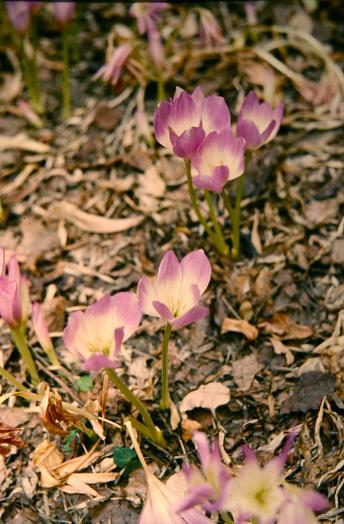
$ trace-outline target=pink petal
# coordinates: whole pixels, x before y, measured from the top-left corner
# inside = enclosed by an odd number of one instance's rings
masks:
[[[219,184],[219,181],[214,179],[214,178],[207,176],[197,175],[192,177],[193,184],[197,187],[201,189],[205,189],[215,193],[219,193],[223,190],[223,185]]]
[[[113,311],[114,319],[116,322],[118,327],[124,327],[124,340],[126,340],[137,328],[141,321],[142,314],[140,305],[137,296],[131,292],[120,292],[111,297],[111,306]]]
[[[183,512],[195,506],[201,505],[210,498],[214,496],[214,490],[209,484],[206,483],[193,486],[189,489],[185,498],[180,502],[176,508],[176,512],[179,513]]]
[[[199,290],[200,295],[202,295],[208,286],[211,276],[211,266],[208,258],[202,249],[200,249],[190,253],[183,258],[180,263],[182,274],[182,289],[189,288],[192,284],[196,284]]]
[[[248,149],[254,149],[260,146],[262,142],[261,137],[256,125],[252,121],[244,120],[239,120],[236,127],[238,136],[242,137],[245,141],[245,147]]]
[[[76,344],[77,332],[83,319],[84,315],[81,311],[75,311],[69,316],[68,323],[64,331],[63,339],[65,344],[66,348],[75,353],[78,353],[79,350]]]
[[[158,293],[159,301],[168,304],[174,304],[179,297],[182,273],[180,264],[176,256],[173,251],[168,251],[164,256],[159,266],[156,281]]]
[[[138,287],[138,297],[141,308],[144,314],[152,316],[157,316],[157,313],[152,303],[158,299],[155,285],[148,277],[144,276],[139,280]]]
[[[227,105],[223,97],[212,95],[213,96],[206,97],[204,101],[202,115],[202,125],[206,133],[207,134],[213,131],[219,132],[226,128],[230,127],[231,118],[230,117],[230,113]]]
[[[203,318],[208,315],[209,311],[208,308],[201,306],[196,305],[198,306],[195,306],[185,313],[171,322],[174,328],[180,328],[191,323],[199,320]]]
[[[170,102],[164,101],[159,104],[154,116],[154,122],[153,120],[155,135],[157,140],[160,144],[169,149],[172,149],[172,145],[170,140],[169,129],[169,122],[172,104]]]
[[[160,316],[166,320],[167,322],[172,323],[172,322],[174,318],[172,313],[168,307],[164,304],[158,301],[154,301],[153,304],[154,307]]]
[[[261,140],[263,144],[264,144],[271,140],[273,136],[272,136],[276,127],[276,121],[274,120],[272,120],[264,131],[261,135]],[[276,133],[273,135],[277,134],[277,130]]]
[[[192,98],[195,103],[196,106],[200,112],[201,115],[201,112],[205,98],[204,93],[203,95],[202,89],[198,86],[197,86],[191,95]]]
[[[17,291],[17,287],[14,281],[10,282],[5,278],[0,277],[0,315],[5,321],[9,327],[16,327],[20,321],[20,317],[16,318],[14,314],[13,307],[14,302]]]
[[[114,349],[113,353],[112,358],[114,361],[118,361],[121,348],[124,338],[124,328],[122,327],[120,328],[116,328],[114,332]]]
[[[256,91],[250,91],[246,96],[239,112],[239,120],[241,117],[245,118],[246,112],[250,114],[258,107],[259,103],[258,98],[255,92]]]
[[[305,505],[312,510],[316,512],[322,511],[330,506],[329,502],[327,498],[323,495],[313,490],[306,489],[302,489],[299,496],[300,501]]]
[[[185,131],[193,127],[198,127],[200,124],[200,116],[198,112],[195,104],[192,98],[188,93],[184,91],[180,95],[177,99],[173,101],[170,114],[169,124],[173,131],[179,136]]]
[[[115,369],[121,366],[117,360],[112,360],[108,357],[102,353],[94,353],[83,363],[82,369],[86,371],[93,371],[95,372],[100,371],[105,368],[111,368]]]
[[[190,159],[196,152],[205,137],[205,131],[200,127],[193,127],[183,133],[178,137],[171,129],[170,134],[170,139],[173,146],[173,150],[176,155],[182,158]]]

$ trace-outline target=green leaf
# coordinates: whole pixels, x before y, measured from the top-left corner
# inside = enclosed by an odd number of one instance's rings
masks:
[[[80,434],[79,430],[74,428],[70,430],[68,434],[67,433],[65,443],[63,446],[63,450],[67,452],[69,452],[73,450],[75,446],[75,445],[79,440],[79,434]]]
[[[113,453],[113,459],[116,465],[121,469],[125,469],[125,476],[129,475],[131,472],[140,467],[140,463],[135,450],[128,448],[115,446]]]
[[[75,382],[78,389],[82,392],[86,392],[90,391],[93,385],[93,379],[91,375],[82,375],[84,376],[80,376]]]

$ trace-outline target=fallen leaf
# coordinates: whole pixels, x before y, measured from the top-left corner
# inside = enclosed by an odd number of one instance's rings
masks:
[[[201,428],[201,424],[197,421],[191,419],[185,418],[187,419],[183,420],[181,424],[182,428],[182,437],[185,442],[186,442],[192,439],[192,435],[195,431],[199,431]]]
[[[289,347],[282,343],[281,340],[275,337],[271,337],[271,341],[275,354],[279,355],[281,354],[285,356],[287,366],[291,365],[294,361],[294,356]]]
[[[251,352],[251,354],[233,362],[232,367],[232,372],[233,378],[235,382],[242,391],[247,391],[250,387],[257,372],[259,372],[262,367],[263,366],[259,363],[255,354]]]
[[[344,237],[339,237],[334,240],[332,246],[331,253],[331,257],[332,261],[336,264],[344,264]]]
[[[15,136],[0,136],[0,150],[14,149],[18,149],[32,152],[37,153],[45,153],[50,151],[50,146],[46,144],[37,141],[29,138],[25,133],[20,133]]]
[[[65,201],[64,201],[51,205],[50,212],[54,214],[59,218],[65,219],[71,222],[83,231],[95,233],[115,233],[125,231],[140,224],[144,218],[143,216],[132,216],[127,218],[113,219],[92,214],[79,210],[75,205]]]
[[[226,317],[223,321],[221,327],[221,333],[232,332],[237,332],[243,334],[247,339],[251,340],[255,340],[258,336],[258,332],[257,328],[245,320],[238,319],[234,319]]]
[[[301,339],[307,338],[313,335],[314,331],[312,327],[307,325],[303,325],[297,324],[290,318],[288,314],[284,313],[275,313],[270,321],[263,322],[258,325],[263,328],[267,331],[271,333],[276,334],[284,338]]]
[[[323,201],[314,200],[308,204],[304,205],[304,215],[306,219],[308,227],[312,227],[317,226],[324,223],[327,223],[336,217],[338,213],[338,203],[337,199],[328,199]]]
[[[165,191],[166,185],[159,173],[156,166],[152,165],[146,169],[143,175],[141,175],[139,179],[140,189],[144,194],[150,195],[156,197],[162,197]]]
[[[281,405],[281,414],[287,414],[293,412],[301,412],[305,413],[309,410],[317,410],[320,406],[324,396],[330,395],[334,392],[336,383],[335,376],[327,372],[311,371],[301,375],[292,395]]]
[[[180,404],[180,412],[184,413],[195,408],[203,408],[210,409],[214,415],[217,407],[228,403],[230,399],[230,391],[224,384],[213,382],[208,384],[200,386],[197,390],[191,392],[186,395]]]

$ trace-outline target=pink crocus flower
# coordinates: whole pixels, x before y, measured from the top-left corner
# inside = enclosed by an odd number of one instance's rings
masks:
[[[108,63],[102,66],[94,76],[95,79],[100,78],[106,82],[110,82],[114,86],[116,85],[120,77],[122,70],[124,64],[129,56],[133,50],[133,46],[129,43],[126,43],[119,45],[113,53]]]
[[[220,26],[212,12],[208,9],[202,8],[197,8],[200,16],[200,36],[201,44],[208,47],[221,45],[224,41],[222,30]]]
[[[208,134],[197,150],[191,161],[192,165],[198,172],[197,176],[193,176],[193,182],[195,186],[220,193],[227,182],[240,176],[244,170],[244,151],[245,143],[242,138],[235,138],[230,129],[226,129],[218,133],[215,131]]]
[[[122,342],[128,339],[138,326],[141,320],[142,313],[136,295],[131,292],[121,292],[112,296],[106,295],[90,306],[83,312],[78,311],[71,314],[64,332],[64,342],[66,347],[84,361],[83,368],[88,371],[98,371],[104,368],[119,368],[119,355]]]
[[[70,21],[73,18],[75,10],[75,2],[58,2],[54,1],[56,2],[52,2],[52,8],[54,16],[57,21],[63,29]]]
[[[179,328],[204,317],[208,314],[208,309],[199,305],[200,298],[208,286],[211,275],[211,269],[210,262],[202,249],[191,252],[179,262],[173,251],[168,251],[164,256],[159,266],[156,278],[152,280],[145,276],[140,279],[138,286],[138,297],[142,310],[145,314],[163,318],[175,328]]]
[[[21,275],[18,262],[15,254],[11,257],[7,265],[5,263],[5,250],[0,247],[0,315],[12,330],[26,323],[30,310],[29,288],[27,279]]]
[[[30,25],[31,20],[31,16],[42,6],[42,2],[36,1],[7,1],[6,3],[8,14],[12,24],[18,33],[26,33]]]
[[[132,5],[129,11],[131,15],[136,18],[139,32],[141,34],[147,33],[149,49],[151,55],[154,62],[158,67],[162,67],[164,65],[165,57],[163,46],[161,40],[159,31],[156,24],[160,17],[160,11],[167,9],[170,4],[163,2],[137,2]]]
[[[307,489],[302,489],[285,482],[283,486],[283,491],[285,500],[279,512],[277,524],[316,524],[319,522],[313,512],[317,512],[326,509],[329,505],[329,503],[325,496],[322,495],[313,490]]]
[[[231,482],[231,477],[227,468],[222,462],[218,439],[210,447],[206,437],[202,432],[195,432],[193,435],[193,440],[196,446],[201,464],[201,471],[195,466],[183,465],[183,470],[189,487],[185,499],[178,503],[177,513],[198,505],[202,506],[204,510],[209,512],[228,511],[228,500],[230,496]]]
[[[196,87],[191,95],[182,89],[177,87],[173,99],[168,101],[164,101],[159,104],[154,117],[154,126],[156,138],[159,143],[168,149],[173,150],[176,155],[185,158],[190,159],[195,153],[197,149],[207,134],[213,131],[221,132],[224,129],[228,129],[230,125],[230,114],[225,100],[221,97],[213,95],[205,97],[200,87]]]
[[[245,98],[240,110],[236,129],[239,136],[245,139],[245,147],[248,149],[256,149],[272,140],[276,135],[280,127],[283,116],[283,112],[284,108],[283,104],[279,104],[274,111],[267,102],[259,103],[256,93],[252,90]]]

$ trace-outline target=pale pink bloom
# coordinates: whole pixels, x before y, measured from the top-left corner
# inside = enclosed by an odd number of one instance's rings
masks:
[[[205,317],[208,313],[208,309],[199,305],[200,298],[208,286],[211,275],[211,268],[210,263],[203,250],[197,250],[190,253],[179,262],[176,256],[172,251],[168,251],[164,256],[159,266],[156,278],[152,280],[145,276],[140,279],[138,286],[138,296],[142,310],[145,314],[163,318],[174,327],[178,328]]]
[[[151,55],[154,62],[158,67],[163,67],[165,60],[165,56],[163,46],[161,40],[159,31],[156,24],[160,17],[160,11],[167,9],[170,4],[163,2],[137,2],[132,5],[129,12],[133,16],[137,19],[138,29],[140,34],[147,33],[149,49]]]
[[[220,450],[218,440],[209,446],[206,436],[200,432],[193,433],[193,440],[196,446],[201,464],[201,471],[195,466],[183,465],[183,471],[186,477],[188,489],[184,500],[177,505],[177,511],[180,512],[200,504],[206,512],[228,511],[228,499],[230,495],[231,483],[231,478],[228,470],[221,460]]]
[[[165,484],[152,474],[146,468],[147,494],[145,504],[139,519],[138,524],[210,524],[211,520],[205,516],[198,510],[193,508],[184,510],[179,513],[175,510],[180,500],[181,494],[180,490],[174,489],[167,484]]]
[[[26,278],[21,275],[17,259],[15,255],[11,257],[7,265],[5,263],[5,250],[0,247],[0,315],[5,321],[11,329],[21,326],[25,323],[29,314],[31,305],[30,303],[28,282]]]
[[[208,9],[202,8],[197,8],[200,15],[200,34],[201,44],[208,47],[221,45],[224,41],[222,30],[220,26],[212,12]]]
[[[110,82],[114,86],[116,85],[120,77],[122,70],[124,64],[129,56],[133,50],[133,46],[129,43],[126,43],[119,45],[113,53],[108,63],[102,66],[97,72],[94,77],[95,79],[100,78],[106,82]]]
[[[119,355],[123,340],[127,340],[140,324],[142,313],[136,295],[131,292],[121,292],[112,296],[106,295],[89,307],[84,312],[78,311],[71,314],[64,332],[64,342],[66,347],[84,361],[83,369],[90,371],[98,371],[104,368],[114,368],[119,367]]]
[[[169,101],[164,101],[159,104],[154,116],[154,126],[156,138],[159,143],[168,149],[173,150],[176,155],[181,157],[190,159],[195,153],[197,149],[207,134],[213,131],[219,132],[225,129],[229,129],[230,123],[230,114],[225,100],[221,97],[212,95],[212,96],[205,97],[200,87],[196,87],[191,95],[182,89],[177,87],[173,99]]]
[[[31,315],[33,326],[34,331],[41,346],[44,349],[49,353],[54,351],[52,342],[49,333],[47,325],[43,316],[40,304],[36,302],[32,304],[32,310]]]
[[[313,490],[307,489],[302,489],[285,482],[283,485],[283,490],[285,501],[282,506],[278,515],[277,524],[315,524],[319,522],[313,512],[313,511],[317,512],[326,509],[329,505],[329,503],[325,496],[322,495]]]
[[[193,183],[198,187],[210,190],[216,192],[221,192],[227,182],[240,176],[244,170],[244,151],[245,143],[242,138],[235,138],[229,128],[218,133],[214,131],[208,134],[197,150],[191,161],[192,165],[198,171],[198,175],[193,176]]]
[[[42,2],[34,1],[7,1],[6,4],[9,17],[13,25],[17,32],[21,33],[25,33],[28,29],[30,25],[31,20],[31,16],[42,6]]]
[[[245,139],[245,147],[248,149],[256,149],[272,140],[276,135],[280,127],[282,121],[284,108],[283,104],[279,104],[274,111],[267,102],[259,103],[256,93],[252,90],[245,98],[240,110],[236,129],[239,136]]]
[[[56,2],[52,2],[52,7],[54,16],[58,23],[64,28],[70,21],[73,18],[75,10],[75,2],[58,2],[54,1]]]
[[[243,522],[247,519],[255,518],[259,524],[268,524],[273,523],[285,499],[284,493],[282,487],[283,479],[283,467],[287,459],[288,453],[297,434],[291,433],[282,451],[279,455],[268,462],[265,466],[261,467],[253,450],[248,445],[242,446],[246,457],[245,462],[238,476],[232,480],[230,495],[228,502],[230,510],[236,517],[238,523]]]

